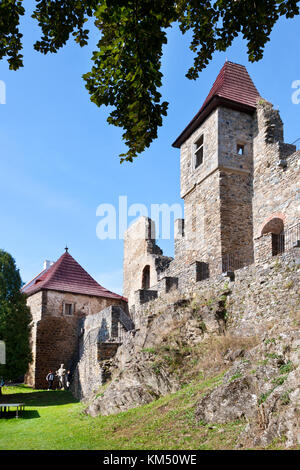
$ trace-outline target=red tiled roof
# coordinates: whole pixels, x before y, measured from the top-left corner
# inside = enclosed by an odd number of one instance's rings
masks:
[[[225,62],[205,101],[199,111],[173,144],[173,146],[179,148],[182,144],[191,134],[204,120],[213,109],[220,105],[242,110],[246,112],[252,112],[255,110],[257,101],[260,95],[255,86],[245,67],[241,65],[230,62]]]
[[[127,301],[125,298],[106,289],[96,282],[79,264],[67,251],[53,264],[47,269],[43,271],[31,281],[23,287],[22,292],[28,295],[31,295],[43,289],[55,290],[65,292],[95,296],[99,297],[120,299]]]

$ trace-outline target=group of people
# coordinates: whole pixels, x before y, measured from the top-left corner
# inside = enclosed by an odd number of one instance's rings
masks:
[[[49,370],[49,372],[46,377],[46,380],[48,384],[48,390],[49,390],[53,389],[53,385],[56,376],[58,379],[58,388],[62,390],[69,390],[70,386],[71,379],[71,375],[70,370],[66,370],[64,367],[64,364],[61,364],[60,368],[55,372],[55,376],[52,370]]]

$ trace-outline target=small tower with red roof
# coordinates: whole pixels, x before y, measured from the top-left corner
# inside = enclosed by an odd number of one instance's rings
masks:
[[[27,303],[30,308],[33,320],[31,341],[33,360],[29,368],[26,378],[27,384],[35,388],[46,388],[45,378],[49,370],[55,370],[63,362],[68,369],[74,366],[78,351],[78,343],[82,321],[88,316],[98,313],[107,307],[114,306],[121,306],[126,313],[127,309],[127,299],[105,288],[92,278],[70,254],[67,249],[55,263],[45,262],[43,271],[23,287],[22,291],[27,295]]]

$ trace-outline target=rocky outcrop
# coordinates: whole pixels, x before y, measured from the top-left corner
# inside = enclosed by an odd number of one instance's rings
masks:
[[[265,447],[273,442],[284,441],[286,447],[297,446],[300,442],[300,330],[296,329],[279,333],[281,328],[277,326],[267,334],[261,344],[245,353],[244,357],[236,359],[224,377],[222,384],[202,398],[197,405],[196,416],[198,421],[205,424],[212,423],[225,423],[241,419],[247,422],[244,432],[240,437],[238,447]]]
[[[190,346],[197,344],[205,334],[201,315],[195,316],[195,312],[190,300],[176,302],[166,307],[163,313],[158,312],[154,315],[144,316],[139,329],[126,333],[122,346],[120,346],[111,369],[111,382],[103,386],[103,391],[99,390],[86,411],[93,416],[98,414],[107,415],[148,403],[161,396],[179,389],[181,385],[180,366],[175,374],[174,366],[179,366],[188,354]],[[215,317],[213,328],[218,330],[218,321]]]
[[[166,370],[162,368],[158,370],[152,367],[152,363],[143,362],[143,357],[138,358],[127,368],[125,373],[120,373],[108,386],[102,395],[98,396],[88,408],[88,412],[91,416],[104,415],[108,415],[127,410],[130,408],[149,403],[162,395],[176,391],[178,389],[178,385]]]

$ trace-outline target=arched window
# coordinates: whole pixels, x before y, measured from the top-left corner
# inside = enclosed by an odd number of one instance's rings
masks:
[[[282,219],[278,217],[274,217],[268,221],[263,227],[261,234],[263,235],[269,233],[273,234],[272,235],[272,255],[274,256],[280,253],[284,252],[285,245],[284,234],[284,223]]]
[[[148,265],[146,265],[143,270],[142,277],[142,289],[149,289],[150,287],[150,266]]]

